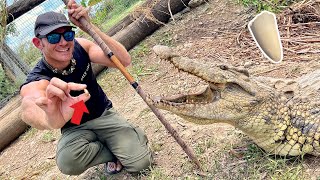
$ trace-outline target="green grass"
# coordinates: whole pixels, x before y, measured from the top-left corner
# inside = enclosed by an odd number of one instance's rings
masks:
[[[29,128],[20,138],[23,140],[29,139],[34,137],[38,131],[37,129],[33,128]]]
[[[258,12],[265,10],[273,12],[278,12],[284,8],[285,7],[286,7],[294,2],[299,2],[296,0],[271,0],[267,1],[257,0],[237,0],[237,2],[242,4],[243,5],[247,7],[254,7],[257,11]]]
[[[196,144],[194,148],[196,150],[194,150],[196,154],[196,155],[200,155],[205,153],[207,150],[207,149],[211,148],[214,144],[215,143],[211,140],[213,139],[206,139],[203,141],[201,141]]]
[[[129,71],[132,76],[138,81],[139,81],[141,77],[148,75],[151,75],[158,70],[158,67],[156,66],[151,66],[147,68],[146,67],[146,63],[148,62],[144,62],[143,57],[144,57],[148,56],[151,52],[150,48],[146,45],[146,44],[142,43],[141,44],[137,46],[129,52],[132,58],[132,67],[129,68]]]
[[[46,142],[51,142],[56,140],[58,138],[56,138],[54,133],[52,131],[48,131],[44,133],[42,137],[42,141],[48,143]]]
[[[304,158],[298,157],[292,157],[290,158],[286,157],[282,157],[268,154],[262,150],[255,144],[251,144],[247,146],[247,150],[245,153],[244,158],[247,164],[247,172],[250,177],[254,178],[261,178],[261,176],[265,176],[268,179],[305,179],[304,170],[302,163]]]
[[[155,142],[151,142],[151,148],[153,152],[158,152],[163,150],[164,148],[164,144],[163,143]]]
[[[132,12],[137,6],[141,5],[143,1],[139,1],[135,0],[138,2],[132,4],[130,7],[125,7],[119,3],[115,3],[115,7],[114,5],[112,11],[108,12],[108,10],[107,8],[95,14],[95,16],[92,20],[92,22],[100,27],[102,31],[106,31],[116,24],[126,16]]]
[[[147,177],[145,178],[148,180],[172,180],[172,177],[171,177],[167,175],[166,174],[163,169],[162,169],[159,167],[155,167],[150,169],[152,170],[149,172]]]

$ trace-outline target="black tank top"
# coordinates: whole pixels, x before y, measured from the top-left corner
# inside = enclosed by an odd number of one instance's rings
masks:
[[[103,112],[107,109],[109,109],[112,107],[112,103],[107,97],[100,86],[97,82],[95,75],[93,73],[91,63],[87,53],[75,39],[75,45],[73,54],[73,58],[76,60],[76,64],[75,69],[71,74],[67,75],[62,75],[53,73],[44,63],[42,59],[38,62],[34,68],[28,75],[26,81],[22,86],[33,81],[38,81],[44,79],[50,81],[52,77],[56,77],[66,82],[71,82],[85,84],[87,85],[87,89],[91,96],[89,100],[85,103],[89,111],[89,114],[85,113],[84,114],[81,120],[81,123],[100,117]],[[70,94],[72,96],[77,96],[83,93],[83,91],[71,91]],[[69,120],[63,128],[74,126]],[[69,67],[65,68],[68,69]]]

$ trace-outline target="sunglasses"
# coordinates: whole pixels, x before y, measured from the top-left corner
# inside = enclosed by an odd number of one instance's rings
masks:
[[[62,35],[63,37],[66,41],[73,41],[75,37],[75,32],[73,31],[64,31],[66,32],[62,33],[53,32],[46,35],[39,35],[38,38],[42,38],[46,37],[49,43],[52,44],[56,44],[60,42],[61,38]]]

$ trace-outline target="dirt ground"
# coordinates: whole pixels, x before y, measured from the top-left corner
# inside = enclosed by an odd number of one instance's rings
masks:
[[[295,78],[319,68],[319,42],[299,43],[293,42],[294,37],[306,36],[300,32],[307,32],[311,37],[319,35],[319,27],[313,26],[307,26],[301,31],[293,26],[294,22],[285,18],[293,15],[288,16],[277,14],[279,22],[288,26],[279,26],[284,47],[284,62],[275,65],[263,58],[250,36],[246,26],[249,21],[254,17],[255,11],[251,8],[244,8],[233,1],[227,0],[211,0],[206,3],[174,16],[172,21],[163,27],[130,52],[133,58],[133,66],[129,68],[130,72],[148,94],[154,95],[167,94],[176,94],[180,92],[196,92],[200,88],[202,83],[199,79],[185,73],[175,71],[171,65],[160,60],[151,50],[153,46],[158,44],[169,45],[182,55],[205,61],[227,63],[248,68],[251,75],[258,76],[267,76],[283,78]],[[55,153],[56,145],[60,135],[60,131],[38,131],[33,129],[22,136],[0,154],[0,179],[135,179],[197,179],[201,178],[187,156],[139,96],[126,81],[122,75],[116,70],[110,70],[99,75],[99,83],[113,102],[115,109],[135,125],[141,127],[146,133],[150,141],[150,145],[154,152],[155,164],[150,174],[134,177],[124,171],[119,175],[105,177],[103,173],[103,166],[92,167],[79,176],[68,176],[61,174],[55,164]],[[185,142],[192,148],[199,159],[206,173],[205,179],[271,179],[270,171],[261,171],[257,170],[259,163],[250,163],[234,153],[234,149],[245,151],[255,148],[254,144],[245,134],[231,126],[225,124],[197,125],[185,121],[181,118],[167,111],[161,111],[170,123],[174,127]],[[302,163],[291,169],[299,169],[299,179],[320,179],[320,170],[317,157],[306,157]],[[281,168],[276,170],[274,174],[281,172]]]

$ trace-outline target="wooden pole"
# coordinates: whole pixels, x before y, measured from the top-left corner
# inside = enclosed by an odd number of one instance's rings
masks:
[[[194,154],[192,149],[186,144],[175,130],[165,118],[161,113],[154,105],[147,102],[146,99],[146,95],[142,89],[125,68],[118,59],[112,52],[109,48],[96,32],[93,29],[90,23],[87,22],[85,18],[81,17],[79,21],[83,27],[87,30],[88,34],[93,38],[102,49],[104,51],[105,55],[109,56],[112,61],[125,77],[136,91],[146,103],[161,122],[165,127],[169,133],[173,136],[177,143],[178,143],[188,156],[196,165],[200,170],[202,168],[201,167],[200,163]],[[68,4],[68,0],[63,0],[63,1],[66,5]]]

